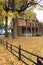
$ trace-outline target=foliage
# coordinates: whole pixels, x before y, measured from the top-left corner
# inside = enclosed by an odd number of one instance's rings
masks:
[[[3,22],[4,18],[0,15],[0,26]]]
[[[12,18],[16,18],[18,16],[18,12],[16,11],[13,13],[8,13],[10,12],[7,13],[4,9],[1,14],[4,18],[5,17],[7,16]]]
[[[16,12],[14,14],[13,12],[13,16],[12,14],[11,17],[14,17],[15,19],[15,15],[18,16],[18,12],[17,14],[18,11],[19,13],[26,10],[28,7],[34,6],[38,4],[39,4],[37,0],[14,0],[16,1],[13,0],[14,1],[13,5],[14,4]],[[7,9],[9,4],[9,8],[13,9],[12,8],[12,4],[11,6],[12,3],[12,0],[7,0],[9,1],[0,0],[1,5],[0,3],[0,9],[3,10],[5,8],[3,8],[5,5],[6,4]],[[5,13],[7,12],[3,11],[2,15],[5,16],[7,15],[8,16],[10,16],[10,15],[8,12],[8,15]],[[5,14],[5,15],[4,15],[4,14]]]
[[[3,10],[1,14],[3,17],[7,16],[7,13]]]
[[[36,16],[36,14],[31,10],[32,11],[29,11],[28,10],[27,15],[31,22]]]
[[[24,20],[29,19],[31,22],[36,16],[36,14],[32,11],[34,10],[29,9],[31,10],[25,11],[27,12],[23,12],[19,15],[23,16]]]

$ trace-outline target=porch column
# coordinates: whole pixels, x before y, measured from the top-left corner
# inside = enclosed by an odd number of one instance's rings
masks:
[[[42,33],[42,26],[41,28],[41,35]]]
[[[32,33],[32,22],[31,24],[31,35]]]
[[[21,37],[22,33],[22,27],[19,27],[19,34]]]
[[[36,34],[36,27],[34,22],[34,34]]]
[[[27,35],[27,19],[26,21],[26,37]]]
[[[36,34],[36,27],[34,27],[34,34]]]
[[[40,35],[40,26],[38,22],[38,32]]]
[[[38,33],[40,33],[39,29],[39,25],[38,28]]]
[[[43,33],[43,26],[42,28],[42,35]]]

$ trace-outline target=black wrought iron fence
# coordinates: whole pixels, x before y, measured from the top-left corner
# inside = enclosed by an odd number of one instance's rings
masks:
[[[21,61],[27,65],[29,65],[27,62],[25,62],[25,60],[23,60],[21,56],[23,56],[24,58],[34,63],[32,65],[43,65],[42,62],[43,61],[43,57],[38,56],[38,55],[34,54],[33,53],[29,52],[21,48],[21,45],[19,45],[19,47],[16,46],[15,45],[13,45],[7,42],[8,42],[1,39],[0,41],[0,44],[1,44],[6,47],[5,47],[7,50],[10,51],[13,55],[16,56],[18,59],[19,60]],[[34,61],[26,56],[25,56],[25,54],[22,54],[22,51],[35,57],[37,57],[37,62]],[[16,52],[18,54],[18,56],[14,52]],[[14,49],[14,48],[17,48],[17,50]],[[10,48],[10,50],[8,48]],[[13,47],[15,47],[13,48]],[[17,51],[17,50],[19,50]],[[15,51],[13,52],[13,51]]]

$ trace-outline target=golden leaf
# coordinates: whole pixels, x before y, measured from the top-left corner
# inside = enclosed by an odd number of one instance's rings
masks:
[[[7,13],[3,10],[1,14],[3,17],[7,16]]]
[[[13,14],[14,19],[15,18],[19,15],[17,11],[16,10]]]

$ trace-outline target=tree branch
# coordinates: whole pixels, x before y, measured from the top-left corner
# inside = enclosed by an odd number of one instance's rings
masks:
[[[34,5],[39,5],[40,7],[42,7],[42,5],[40,5],[40,1],[39,2],[32,0],[28,3],[26,0],[25,4],[24,4],[20,7],[20,9],[15,9],[19,13],[26,10],[28,8]],[[6,10],[11,10],[12,11],[12,8],[9,7],[7,6],[4,9],[6,9]],[[1,4],[1,3],[0,3]],[[14,8],[13,9],[14,9]]]
[[[34,4],[37,5],[41,6],[42,7],[39,3],[40,2],[37,2],[33,0],[32,0],[28,3],[27,1],[25,5],[22,5],[20,9],[15,9],[16,11],[21,12],[34,5]]]

